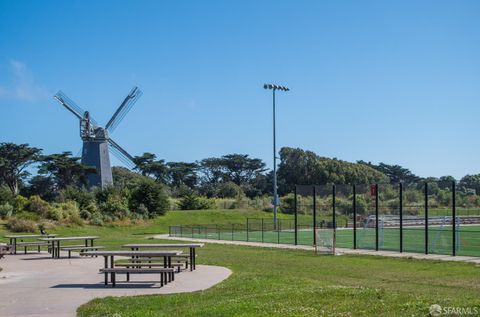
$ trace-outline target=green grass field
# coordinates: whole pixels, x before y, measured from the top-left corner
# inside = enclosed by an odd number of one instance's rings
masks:
[[[315,255],[314,252],[208,244],[199,251],[198,263],[228,267],[234,272],[229,279],[205,291],[185,294],[95,299],[79,308],[77,316],[86,317],[112,316],[132,317],[179,316],[427,316],[430,305],[435,303],[443,306],[466,307],[480,307],[480,286],[478,279],[480,267],[472,264],[449,262],[346,255],[338,256]],[[236,223],[244,221],[246,217],[269,217],[269,213],[242,211],[177,211],[144,224],[97,227],[92,226],[74,227],[59,227],[53,232],[65,235],[100,235],[102,245],[114,250],[127,243],[144,242],[151,234],[166,233],[169,225],[184,223]],[[0,228],[0,236],[8,233],[4,228]]]

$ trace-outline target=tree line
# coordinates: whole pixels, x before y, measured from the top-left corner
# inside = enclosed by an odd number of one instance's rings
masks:
[[[272,185],[272,172],[261,159],[253,158],[246,154],[230,154],[219,157],[212,157],[193,162],[166,162],[162,159],[158,159],[155,154],[147,152],[133,158],[135,165],[134,171],[139,175],[152,180],[165,188],[172,197],[181,197],[193,192],[202,196],[220,198],[244,195],[250,198],[270,194]],[[297,148],[284,147],[279,151],[278,180],[279,194],[284,195],[291,192],[296,184],[342,184],[403,183],[407,185],[426,181],[437,182],[442,188],[457,180],[451,176],[420,178],[405,167],[383,163],[375,164],[364,161],[352,163],[333,158],[322,157],[313,152]],[[24,144],[0,143],[0,186],[7,186],[13,196],[21,192],[27,195],[38,195],[52,201],[60,191],[70,186],[86,189],[86,175],[95,172],[95,168],[81,164],[80,159],[69,152],[44,155],[41,149]],[[467,175],[458,181],[459,187],[480,193],[480,174],[475,175]],[[118,178],[119,169],[113,168],[114,177]],[[127,173],[124,177],[134,178],[135,174]]]

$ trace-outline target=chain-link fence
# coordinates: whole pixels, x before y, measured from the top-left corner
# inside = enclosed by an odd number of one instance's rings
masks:
[[[276,226],[271,218],[247,219],[245,223],[214,225],[179,225],[170,227],[170,235],[175,236],[196,238],[307,245],[317,245],[315,229],[332,228],[336,229],[336,245],[340,248],[364,249],[474,256],[480,256],[480,194],[459,187],[454,183],[448,184],[432,182],[405,185],[401,184],[321,185],[314,186],[296,185],[293,200],[285,199],[283,209],[294,215],[294,219],[278,219]]]

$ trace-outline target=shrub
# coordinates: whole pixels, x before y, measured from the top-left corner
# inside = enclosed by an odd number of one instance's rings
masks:
[[[92,215],[88,210],[84,209],[83,208],[80,212],[80,217],[83,219],[87,220],[91,219]]]
[[[9,222],[5,225],[10,231],[15,232],[26,232],[33,233],[37,231],[37,226],[35,221],[15,217],[8,221]]]
[[[156,216],[162,215],[166,213],[169,208],[169,202],[168,198],[163,189],[161,185],[149,180],[143,180],[137,184],[134,188],[131,193],[130,201],[130,205],[131,209],[135,211],[139,210],[140,205],[142,205],[146,208],[147,212],[146,216],[152,218]]]
[[[12,206],[7,202],[1,205],[0,206],[0,217],[3,219],[7,218],[12,216],[13,210],[13,206]]]
[[[287,214],[293,214],[295,211],[295,198],[294,194],[288,194],[281,199],[280,208],[281,212]]]
[[[232,182],[224,182],[226,183],[221,183],[217,186],[216,195],[217,197],[222,198],[233,198],[244,195],[242,188],[236,184]]]
[[[215,206],[215,202],[212,200],[205,197],[197,196],[194,194],[190,194],[185,196],[184,196],[180,201],[179,205],[181,210],[196,210],[213,209]]]
[[[103,216],[98,212],[93,214],[92,215],[90,220],[90,224],[98,226],[103,226],[104,224]]]
[[[63,219],[63,213],[61,209],[57,207],[54,207],[50,209],[47,215],[47,218],[52,220],[59,221]]]
[[[80,209],[84,209],[88,206],[95,203],[95,197],[94,193],[73,186],[69,186],[63,190],[59,194],[59,201],[64,202],[71,201],[75,201],[78,205]]]
[[[140,204],[136,210],[135,214],[135,218],[142,219],[147,219],[149,216],[149,211],[145,205],[144,204]]]
[[[1,185],[0,186],[0,204],[3,204],[8,202],[10,205],[14,205],[14,198],[10,190],[7,186]]]
[[[129,214],[128,204],[126,198],[114,195],[108,197],[106,202],[100,203],[99,208],[102,213],[106,216],[112,217],[112,220],[119,219],[123,219],[128,217],[130,213]]]
[[[15,212],[20,212],[25,210],[28,204],[28,199],[20,195],[17,195],[14,200],[14,208]]]
[[[83,220],[82,219],[79,214],[80,213],[72,213],[68,215],[64,222],[65,223],[70,225],[83,226],[84,224]]]
[[[40,219],[40,216],[37,214],[31,212],[25,211],[18,213],[15,214],[15,217],[21,219],[30,220],[36,222]]]
[[[32,196],[28,199],[28,205],[26,206],[27,210],[28,210],[37,214],[45,218],[48,214],[50,209],[50,204],[42,199],[41,198],[40,196],[36,195]]]

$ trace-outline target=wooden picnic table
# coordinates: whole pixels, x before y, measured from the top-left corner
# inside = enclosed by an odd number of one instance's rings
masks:
[[[91,251],[81,252],[80,255],[87,256],[104,256],[104,268],[107,269],[109,268],[109,263],[108,258],[110,258],[110,268],[114,268],[114,256],[139,257],[163,257],[165,260],[165,266],[171,268],[171,257],[180,255],[183,251],[175,250],[161,250],[139,251],[132,251],[120,250],[118,251]],[[105,277],[105,285],[109,284],[108,283],[108,273],[104,273]],[[111,280],[114,281],[114,273],[111,273]]]
[[[15,255],[17,251],[17,239],[27,239],[43,237],[54,237],[58,235],[56,234],[33,234],[29,235],[8,235],[4,237],[9,239],[9,244],[14,247],[13,252]]]
[[[193,271],[196,267],[196,248],[199,248],[204,246],[204,244],[195,243],[191,244],[166,244],[156,243],[153,243],[149,244],[128,244],[121,246],[125,248],[129,248],[133,251],[138,251],[139,249],[150,248],[189,248],[190,250],[190,255],[189,253],[190,261],[190,270]]]
[[[61,242],[65,241],[69,241],[84,240],[85,246],[86,247],[91,246],[89,247],[93,247],[94,243],[94,239],[95,240],[100,238],[97,236],[73,236],[71,237],[60,237],[42,238],[38,238],[38,240],[49,242],[51,243],[52,253],[52,258],[60,258],[60,246]]]

